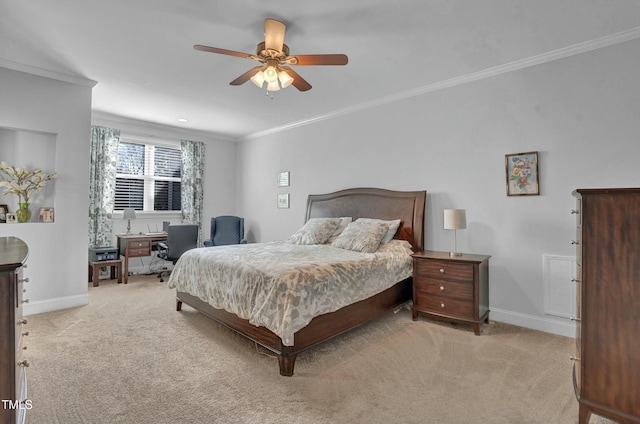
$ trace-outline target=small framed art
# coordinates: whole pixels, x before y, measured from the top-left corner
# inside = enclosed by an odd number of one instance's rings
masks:
[[[15,213],[7,213],[6,216],[6,222],[9,223],[15,223],[17,222],[17,218]]]
[[[39,222],[49,223],[54,222],[54,209],[51,207],[44,207],[39,209]]]
[[[538,151],[534,151],[505,155],[507,195],[510,196],[533,195],[539,195]]]
[[[6,214],[7,216],[8,210],[8,206],[4,204],[0,204],[0,223],[6,223],[7,219]]]
[[[283,209],[288,209],[289,207],[289,195],[288,193],[286,194],[278,194],[277,197],[277,207]]]
[[[277,184],[278,187],[288,187],[290,184],[290,175],[289,171],[285,171],[278,173]]]

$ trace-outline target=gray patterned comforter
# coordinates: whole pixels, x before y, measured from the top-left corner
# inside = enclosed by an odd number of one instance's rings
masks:
[[[411,247],[407,241],[393,240],[373,253],[361,253],[326,245],[299,245],[282,242],[275,242],[199,248],[184,253],[174,267],[167,286],[194,295],[218,309],[223,309],[249,321],[253,325],[266,327],[281,338],[284,344],[290,346],[294,344],[294,333],[305,326],[316,316],[337,310],[342,307],[370,297],[412,275]]]

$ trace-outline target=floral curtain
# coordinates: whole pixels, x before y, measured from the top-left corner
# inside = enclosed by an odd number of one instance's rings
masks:
[[[203,185],[204,163],[204,155],[205,147],[203,142],[185,140],[181,140],[182,171],[181,178],[181,197],[182,223],[195,223],[199,225],[198,245],[202,247],[202,224],[203,202]]]
[[[112,216],[115,199],[116,166],[120,134],[120,130],[97,126],[91,126],[90,155],[91,153],[89,220],[89,245],[95,247],[107,247],[112,246]]]

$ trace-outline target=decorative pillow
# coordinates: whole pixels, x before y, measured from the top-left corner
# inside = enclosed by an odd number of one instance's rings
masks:
[[[387,231],[385,235],[380,243],[382,245],[387,243],[393,239],[400,225],[401,221],[400,219],[390,220],[384,220],[368,218],[360,218],[356,221],[368,221],[372,222],[385,223],[389,226]]]
[[[388,224],[382,223],[362,221],[360,219],[353,222],[349,223],[345,229],[332,244],[333,246],[345,249],[350,250],[368,253],[372,253],[376,251],[388,229]]]
[[[311,218],[306,222],[304,226],[286,240],[290,243],[303,245],[320,244],[325,243],[326,241],[332,234],[341,221],[340,218]]]
[[[352,218],[350,217],[341,217],[340,219],[340,223],[326,242],[327,243],[332,243],[344,230],[347,226],[348,224],[352,222]]]

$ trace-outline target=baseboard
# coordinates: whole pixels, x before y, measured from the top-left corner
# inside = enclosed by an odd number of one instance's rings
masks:
[[[26,316],[75,307],[87,305],[89,302],[88,294],[81,294],[83,295],[68,296],[37,301],[33,301],[23,306],[23,312]]]
[[[542,317],[524,314],[506,310],[497,309],[492,307],[490,314],[490,320],[497,321],[532,329],[568,337],[575,338],[576,332],[576,327],[574,323],[570,322],[566,322],[562,320],[549,317]]]

